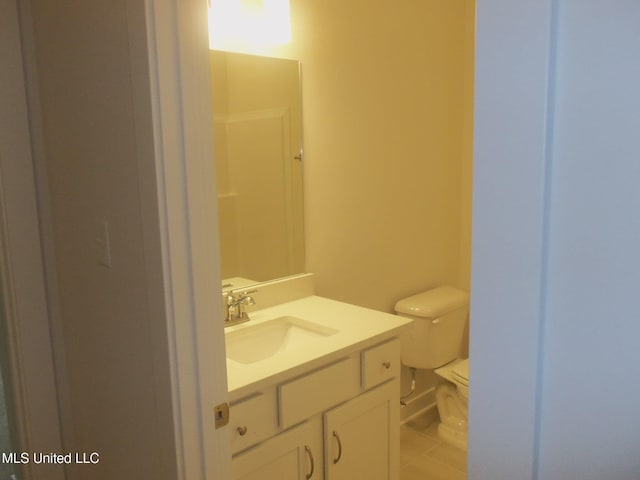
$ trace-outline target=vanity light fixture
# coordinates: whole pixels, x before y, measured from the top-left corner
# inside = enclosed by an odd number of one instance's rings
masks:
[[[289,0],[210,0],[209,17],[209,41],[211,49],[234,51],[240,51],[255,47],[266,47],[286,44],[291,41],[291,33]]]

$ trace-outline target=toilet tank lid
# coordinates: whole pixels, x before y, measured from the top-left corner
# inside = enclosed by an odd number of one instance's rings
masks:
[[[435,318],[460,308],[468,306],[469,297],[467,293],[461,290],[448,286],[442,286],[427,291],[401,300],[396,303],[395,310],[398,313],[427,318]]]

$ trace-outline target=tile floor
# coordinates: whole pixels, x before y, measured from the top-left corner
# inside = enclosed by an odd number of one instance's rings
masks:
[[[400,463],[401,469],[400,480],[466,480],[466,452],[442,442],[437,436],[437,421],[433,422],[431,417],[419,417],[402,425],[400,431],[401,444],[400,453]]]

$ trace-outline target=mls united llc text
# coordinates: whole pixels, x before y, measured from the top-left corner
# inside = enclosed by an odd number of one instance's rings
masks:
[[[9,452],[11,453],[2,452],[2,463],[19,464],[27,464],[31,463],[36,464],[95,464],[99,463],[100,459],[99,453],[95,452],[79,452],[63,454],[56,453],[26,452]]]

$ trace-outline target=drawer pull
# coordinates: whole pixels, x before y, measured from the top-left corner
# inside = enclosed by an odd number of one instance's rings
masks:
[[[246,426],[242,426],[237,428],[237,431],[240,436],[244,436],[247,432],[247,428]]]
[[[306,476],[306,480],[309,480],[313,476],[315,468],[314,462],[314,458],[310,447],[307,445],[305,445],[305,450],[307,453],[309,457],[310,463],[310,471]]]
[[[337,432],[333,430],[333,436],[336,440],[338,445],[338,453],[337,457],[333,460],[333,464],[337,464],[340,460],[342,455],[342,446],[340,438]]]
[[[386,369],[390,369],[391,365],[391,362],[387,361],[386,361],[382,363],[383,367]]]

